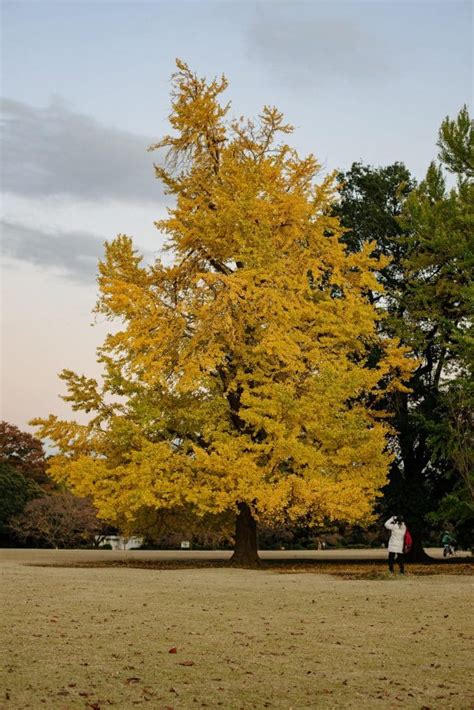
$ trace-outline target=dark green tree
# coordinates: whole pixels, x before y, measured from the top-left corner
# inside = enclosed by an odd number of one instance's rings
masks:
[[[347,231],[343,239],[351,251],[359,251],[367,241],[376,241],[376,252],[384,254],[393,258],[392,264],[383,272],[386,280],[396,268],[400,269],[400,262],[404,253],[403,245],[400,239],[403,229],[398,220],[401,214],[405,198],[414,187],[414,181],[405,165],[399,162],[385,167],[375,168],[356,162],[347,173],[339,173],[338,178],[340,201],[334,206],[334,211]]]
[[[0,463],[0,540],[5,543],[10,541],[11,536],[11,531],[9,527],[10,521],[16,516],[22,513],[28,502],[34,498],[42,494],[42,490],[34,481],[26,479],[19,471],[9,464],[5,463]]]
[[[22,513],[28,502],[35,498],[42,496],[46,490],[50,489],[53,485],[46,473],[46,463],[44,450],[41,441],[29,433],[21,431],[18,427],[5,421],[0,421],[0,541],[5,544],[11,544],[17,539],[13,534],[10,523],[13,518]]]
[[[451,191],[451,198],[455,203],[454,230],[464,231],[464,241],[458,241],[461,253],[455,255],[455,266],[463,265],[453,275],[452,293],[455,306],[462,305],[467,315],[458,319],[458,327],[452,334],[452,349],[455,354],[455,365],[443,387],[440,402],[436,411],[437,419],[429,444],[444,464],[447,479],[451,485],[442,498],[439,506],[430,516],[433,521],[452,527],[459,542],[465,547],[472,547],[474,543],[474,385],[473,377],[474,341],[472,334],[472,314],[474,310],[474,295],[472,278],[474,242],[473,234],[474,218],[473,210],[474,198],[474,130],[465,105],[454,121],[446,117],[441,126],[438,143],[440,161],[456,178],[456,188]]]
[[[393,442],[396,457],[392,466],[382,505],[383,512],[398,510],[408,516],[414,539],[412,555],[415,560],[426,559],[422,543],[427,518],[440,504],[440,489],[445,499],[448,478],[453,469],[446,452],[450,445],[446,437],[443,457],[434,443],[433,434],[439,427],[439,418],[444,399],[456,377],[469,371],[465,353],[472,342],[469,334],[472,305],[470,278],[472,271],[472,175],[469,171],[467,144],[472,145],[472,134],[466,134],[466,112],[464,108],[456,121],[445,120],[440,131],[440,157],[449,171],[457,174],[457,186],[447,191],[442,166],[432,163],[424,180],[416,187],[404,166],[398,163],[382,169],[354,164],[351,170],[339,176],[342,197],[336,211],[347,231],[345,238],[349,250],[358,250],[364,242],[375,240],[377,249],[393,260],[378,276],[385,293],[373,295],[383,309],[384,317],[381,326],[387,334],[398,336],[420,362],[411,380],[409,393],[398,392],[391,397],[389,404],[397,434]]]
[[[474,177],[474,154],[473,123],[470,118],[466,104],[460,111],[456,119],[452,120],[447,116],[441,126],[439,134],[439,139],[437,144],[440,150],[438,158],[448,171],[456,175],[457,179],[464,183],[471,184]]]
[[[448,526],[452,529],[459,544],[466,549],[474,547],[474,383],[471,377],[460,376],[450,383],[442,397],[437,411],[438,419],[429,442],[445,474],[445,486],[441,489],[440,502],[428,517],[434,524],[444,528]]]

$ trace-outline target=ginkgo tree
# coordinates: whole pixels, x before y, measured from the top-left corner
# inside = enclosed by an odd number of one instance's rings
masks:
[[[120,324],[97,351],[104,375],[101,382],[66,370],[62,374],[73,409],[90,413],[88,425],[51,417],[35,420],[41,436],[51,439],[60,451],[50,463],[50,475],[66,482],[77,495],[90,495],[101,516],[110,521],[135,518],[143,508],[192,510],[198,515],[236,513],[235,564],[257,563],[257,524],[259,520],[335,519],[357,522],[368,520],[391,459],[386,437],[391,425],[377,404],[381,392],[402,388],[413,366],[397,340],[378,335],[378,313],[368,295],[379,288],[374,274],[386,262],[373,256],[371,243],[357,253],[346,253],[338,220],[329,213],[334,196],[333,175],[318,181],[319,165],[312,155],[302,158],[284,140],[293,131],[276,108],[265,107],[256,122],[228,118],[229,106],[219,100],[228,83],[224,77],[207,82],[178,60],[169,119],[173,131],[152,147],[167,155],[154,169],[175,202],[157,228],[165,234],[172,263],[143,264],[129,237],[121,235],[105,246],[105,257],[99,266],[97,312]]]

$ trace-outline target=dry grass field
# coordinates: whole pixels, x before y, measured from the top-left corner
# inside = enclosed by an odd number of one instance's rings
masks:
[[[468,610],[472,600],[472,578],[467,565],[434,569],[422,575],[410,567],[406,578],[389,578],[383,567],[354,564],[269,566],[257,571],[215,567],[197,567],[166,569],[174,564],[152,563],[135,558],[142,567],[120,566],[91,567],[33,566],[29,563],[104,564],[103,556],[41,551],[38,555],[11,551],[1,557],[3,615],[0,708],[125,709],[143,706],[155,710],[206,708],[240,709],[271,708],[302,710],[310,708],[410,708],[440,710],[472,708],[474,697],[471,669],[473,628]]]

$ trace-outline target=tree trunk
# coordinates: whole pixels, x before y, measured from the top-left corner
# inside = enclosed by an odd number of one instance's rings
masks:
[[[433,561],[433,558],[428,555],[425,551],[422,544],[422,538],[421,531],[409,527],[412,538],[412,547],[410,552],[406,556],[406,561],[414,563],[428,563]]]
[[[260,559],[258,555],[257,538],[257,525],[250,508],[247,503],[237,503],[238,513],[236,519],[236,531],[234,552],[230,561],[232,565],[243,567],[256,567],[260,566]]]
[[[406,556],[407,562],[418,563],[428,563],[434,560],[424,551],[422,543],[425,527],[425,517],[429,509],[427,492],[423,475],[423,469],[415,463],[412,457],[414,449],[412,445],[406,447],[403,470],[396,463],[392,466],[389,476],[389,482],[384,491],[384,496],[387,514],[399,513],[403,515],[412,537],[412,549]]]

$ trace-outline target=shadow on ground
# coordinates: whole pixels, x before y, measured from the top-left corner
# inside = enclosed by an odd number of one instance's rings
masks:
[[[264,560],[256,570],[272,572],[282,574],[326,574],[349,580],[360,579],[389,579],[386,560],[344,560],[316,561],[302,558],[297,560]],[[44,567],[79,568],[129,568],[155,570],[201,569],[232,568],[230,561],[221,560],[156,560],[122,559],[107,561],[82,561],[52,564],[31,563],[27,566]],[[457,558],[445,560],[435,560],[422,564],[406,564],[406,574],[416,576],[451,575],[474,575],[474,563],[472,558]]]

